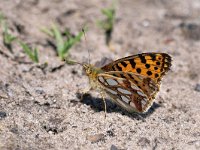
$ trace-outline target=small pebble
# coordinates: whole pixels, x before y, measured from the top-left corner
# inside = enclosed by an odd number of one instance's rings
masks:
[[[146,139],[148,138],[142,137],[141,137],[137,143],[138,145],[142,147],[146,147],[150,145],[150,140]]]
[[[110,149],[111,150],[120,150],[114,145],[112,145]]]
[[[200,84],[196,84],[195,89],[194,90],[198,92],[200,92]]]
[[[0,119],[5,118],[7,116],[6,112],[4,112],[0,111]]]
[[[97,142],[103,139],[104,138],[104,134],[96,134],[94,135],[89,135],[85,138],[88,140],[92,142]]]

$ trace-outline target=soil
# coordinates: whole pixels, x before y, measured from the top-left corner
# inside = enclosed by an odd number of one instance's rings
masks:
[[[106,45],[104,31],[97,26],[97,21],[106,18],[101,12],[101,8],[106,8],[112,6],[112,1],[100,0],[89,1],[77,0],[9,0],[5,1],[1,0],[0,5],[0,11],[4,14],[9,27],[9,31],[19,39],[30,45],[39,49],[40,64],[33,64],[16,41],[13,41],[11,50],[3,44],[2,27],[1,31],[0,41],[0,150],[42,150],[87,149],[109,149],[113,150],[122,149],[145,149],[149,150],[170,149],[200,149],[200,48],[200,17],[200,0],[173,0],[169,1],[159,0],[147,0],[139,1],[121,0],[116,3],[116,18],[110,46]],[[92,65],[104,57],[108,57],[114,60],[126,56],[146,52],[164,52],[172,56],[173,60],[171,69],[162,81],[161,87],[154,104],[146,114],[142,115],[128,113],[107,99],[108,108],[107,117],[104,117],[104,106],[101,96],[95,92],[85,95],[82,102],[77,93],[88,86],[88,77],[84,74],[80,65],[72,65],[64,64],[55,53],[55,48],[50,45],[49,40],[53,40],[40,30],[45,27],[51,27],[52,23],[57,24],[61,30],[70,29],[70,33],[77,34],[87,24],[86,41],[84,38],[77,44],[70,49],[70,59],[82,62],[87,61],[90,55]],[[42,64],[48,63],[47,68]]]

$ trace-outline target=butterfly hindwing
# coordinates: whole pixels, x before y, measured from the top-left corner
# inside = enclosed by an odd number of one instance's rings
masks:
[[[115,71],[111,71],[107,72],[104,73],[108,74],[113,75],[113,76],[121,78],[124,78],[130,81],[134,84],[140,89],[149,97],[154,97],[154,96],[159,90],[159,86],[155,81],[148,77],[134,73],[129,72]]]
[[[152,104],[152,93],[157,93],[158,88],[153,82],[151,83],[154,88],[148,87],[142,87],[144,88],[143,90],[137,86],[141,84],[148,78],[146,77],[139,77],[139,75],[131,73],[125,73],[117,71],[110,71],[112,72],[107,72],[99,74],[98,75],[98,81],[103,85],[104,89],[113,99],[117,104],[121,106],[125,109],[131,112],[145,112]],[[123,74],[124,76],[123,78],[119,76],[119,75]],[[132,76],[132,79],[130,79],[130,76]],[[146,90],[145,92],[143,91],[145,88]],[[148,88],[150,91],[147,90]]]

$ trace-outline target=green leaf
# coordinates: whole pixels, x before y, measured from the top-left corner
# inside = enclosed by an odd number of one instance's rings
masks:
[[[9,33],[7,23],[4,21],[1,22],[1,23],[3,30],[3,40],[6,45],[10,45],[13,41],[17,39],[16,37]]]
[[[77,36],[73,37],[67,29],[64,33],[65,34],[62,34],[58,27],[55,25],[53,25],[51,29],[52,30],[44,30],[42,31],[46,33],[46,34],[50,35],[52,34],[56,44],[56,49],[57,53],[61,60],[64,60],[68,55],[70,48],[75,44],[80,41],[82,36],[83,36],[83,32],[79,32],[79,34]]]
[[[36,63],[39,63],[38,53],[38,49],[36,47],[34,50],[34,59]]]
[[[98,26],[104,30],[106,37],[106,44],[109,45],[111,38],[112,32],[114,27],[115,15],[115,8],[114,6],[110,8],[106,8],[101,10],[102,14],[104,14],[106,18],[103,20],[97,22]]]
[[[62,52],[64,48],[64,43],[62,35],[57,26],[53,25],[52,29],[56,42],[57,51],[60,58],[61,56],[62,58]]]
[[[54,37],[54,33],[52,32],[53,31],[46,28],[42,28],[41,31],[49,36]]]
[[[77,36],[69,38],[69,39],[65,41],[64,46],[64,48],[63,53],[67,53],[72,46],[81,40],[82,35],[83,37],[83,32],[82,31],[80,32],[79,33]]]
[[[38,50],[36,48],[33,50],[26,44],[22,42],[20,42],[20,44],[24,51],[29,57],[33,62],[38,63],[39,61],[38,54]]]
[[[5,18],[3,14],[3,13],[0,12],[0,23],[4,22]]]

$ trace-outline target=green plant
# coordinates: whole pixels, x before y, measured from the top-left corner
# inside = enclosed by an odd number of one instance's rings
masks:
[[[5,19],[4,15],[0,12],[0,23],[3,23],[1,22],[5,20]]]
[[[33,62],[38,63],[39,63],[38,50],[39,49],[35,48],[33,49],[26,44],[22,42],[19,42],[24,51],[29,57]]]
[[[105,31],[106,37],[106,44],[108,45],[111,39],[111,35],[114,27],[115,17],[116,12],[114,7],[110,8],[106,8],[101,10],[102,14],[103,14],[107,17],[103,20],[102,21],[98,21],[98,25]]]
[[[5,23],[3,27],[3,40],[6,45],[10,45],[13,41],[17,39],[17,38],[8,32],[8,27],[6,23]]]
[[[79,35],[74,36],[70,33],[68,32],[70,31],[65,31],[63,35],[56,25],[53,25],[51,29],[50,30],[48,29],[43,29],[42,31],[48,35],[54,38],[55,40],[56,49],[57,53],[61,60],[65,60],[68,56],[70,48],[78,42],[80,41],[82,36],[83,36],[83,32],[81,31],[77,34]]]
[[[0,23],[2,28],[3,34],[3,41],[6,46],[11,48],[11,44],[14,40],[18,39],[16,37],[9,33],[9,31],[7,23],[5,20],[5,18],[1,12],[0,15]]]

